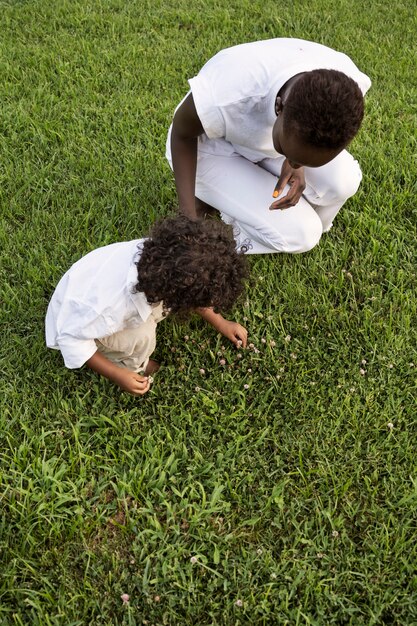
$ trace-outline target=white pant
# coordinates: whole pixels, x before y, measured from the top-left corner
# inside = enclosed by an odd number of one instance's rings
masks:
[[[149,361],[149,358],[154,351],[156,346],[156,327],[158,322],[164,318],[163,307],[163,303],[161,302],[152,306],[152,312],[146,321],[137,327],[125,329],[106,337],[95,340],[98,351],[105,355],[109,360],[120,366],[135,372],[139,372],[144,371]]]
[[[256,254],[277,252],[298,253],[308,251],[318,243],[323,232],[330,230],[334,218],[347,199],[356,193],[362,178],[360,167],[356,160],[345,150],[329,163],[319,168],[305,168],[306,187],[303,196],[295,206],[285,210],[270,211],[269,207],[273,200],[272,194],[285,157],[268,158],[256,164],[238,154],[230,143],[222,139],[215,139],[211,150],[211,141],[206,139],[199,147],[196,178],[196,196],[220,211],[224,221],[234,226],[237,244],[241,245],[248,239],[251,245],[249,253]]]

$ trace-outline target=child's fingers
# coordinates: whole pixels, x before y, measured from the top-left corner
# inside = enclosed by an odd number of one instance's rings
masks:
[[[149,391],[150,387],[150,383],[148,382],[147,382],[144,387],[138,388],[136,392],[136,395],[143,395]]]
[[[136,375],[134,384],[133,391],[136,395],[143,395],[149,390],[151,381],[150,381],[148,377],[143,376],[139,375]]]
[[[237,334],[236,332],[236,339],[235,344],[237,347],[241,347],[241,346],[245,348],[247,344],[247,332],[246,330],[242,328]]]
[[[138,374],[135,374],[135,377],[136,381],[144,383],[148,381],[148,378],[149,377]]]

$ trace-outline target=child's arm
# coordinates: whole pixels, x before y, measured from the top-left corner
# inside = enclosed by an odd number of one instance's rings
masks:
[[[99,374],[104,376],[119,386],[124,390],[133,395],[143,395],[150,389],[150,382],[148,377],[140,375],[130,370],[118,366],[107,359],[104,355],[97,351],[86,363],[86,365]]]
[[[200,316],[213,326],[216,330],[222,334],[238,347],[241,345],[246,348],[247,340],[247,333],[246,328],[235,322],[224,319],[221,314],[215,313],[212,308],[199,308],[195,310]]]

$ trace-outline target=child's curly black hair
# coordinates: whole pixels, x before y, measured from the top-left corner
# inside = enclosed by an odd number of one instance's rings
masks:
[[[183,313],[199,307],[212,307],[218,311],[226,311],[230,309],[244,290],[244,281],[248,276],[247,260],[244,255],[245,249],[237,250],[231,227],[218,220],[192,221],[184,215],[163,219],[154,225],[148,238],[144,241],[140,259],[137,263],[138,279],[136,290],[144,293],[149,303],[164,302],[164,309],[173,313]]]

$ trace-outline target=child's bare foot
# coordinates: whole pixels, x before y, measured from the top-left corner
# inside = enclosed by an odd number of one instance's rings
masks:
[[[145,369],[144,375],[147,376],[151,375],[155,373],[160,369],[160,365],[157,361],[150,359]]]

